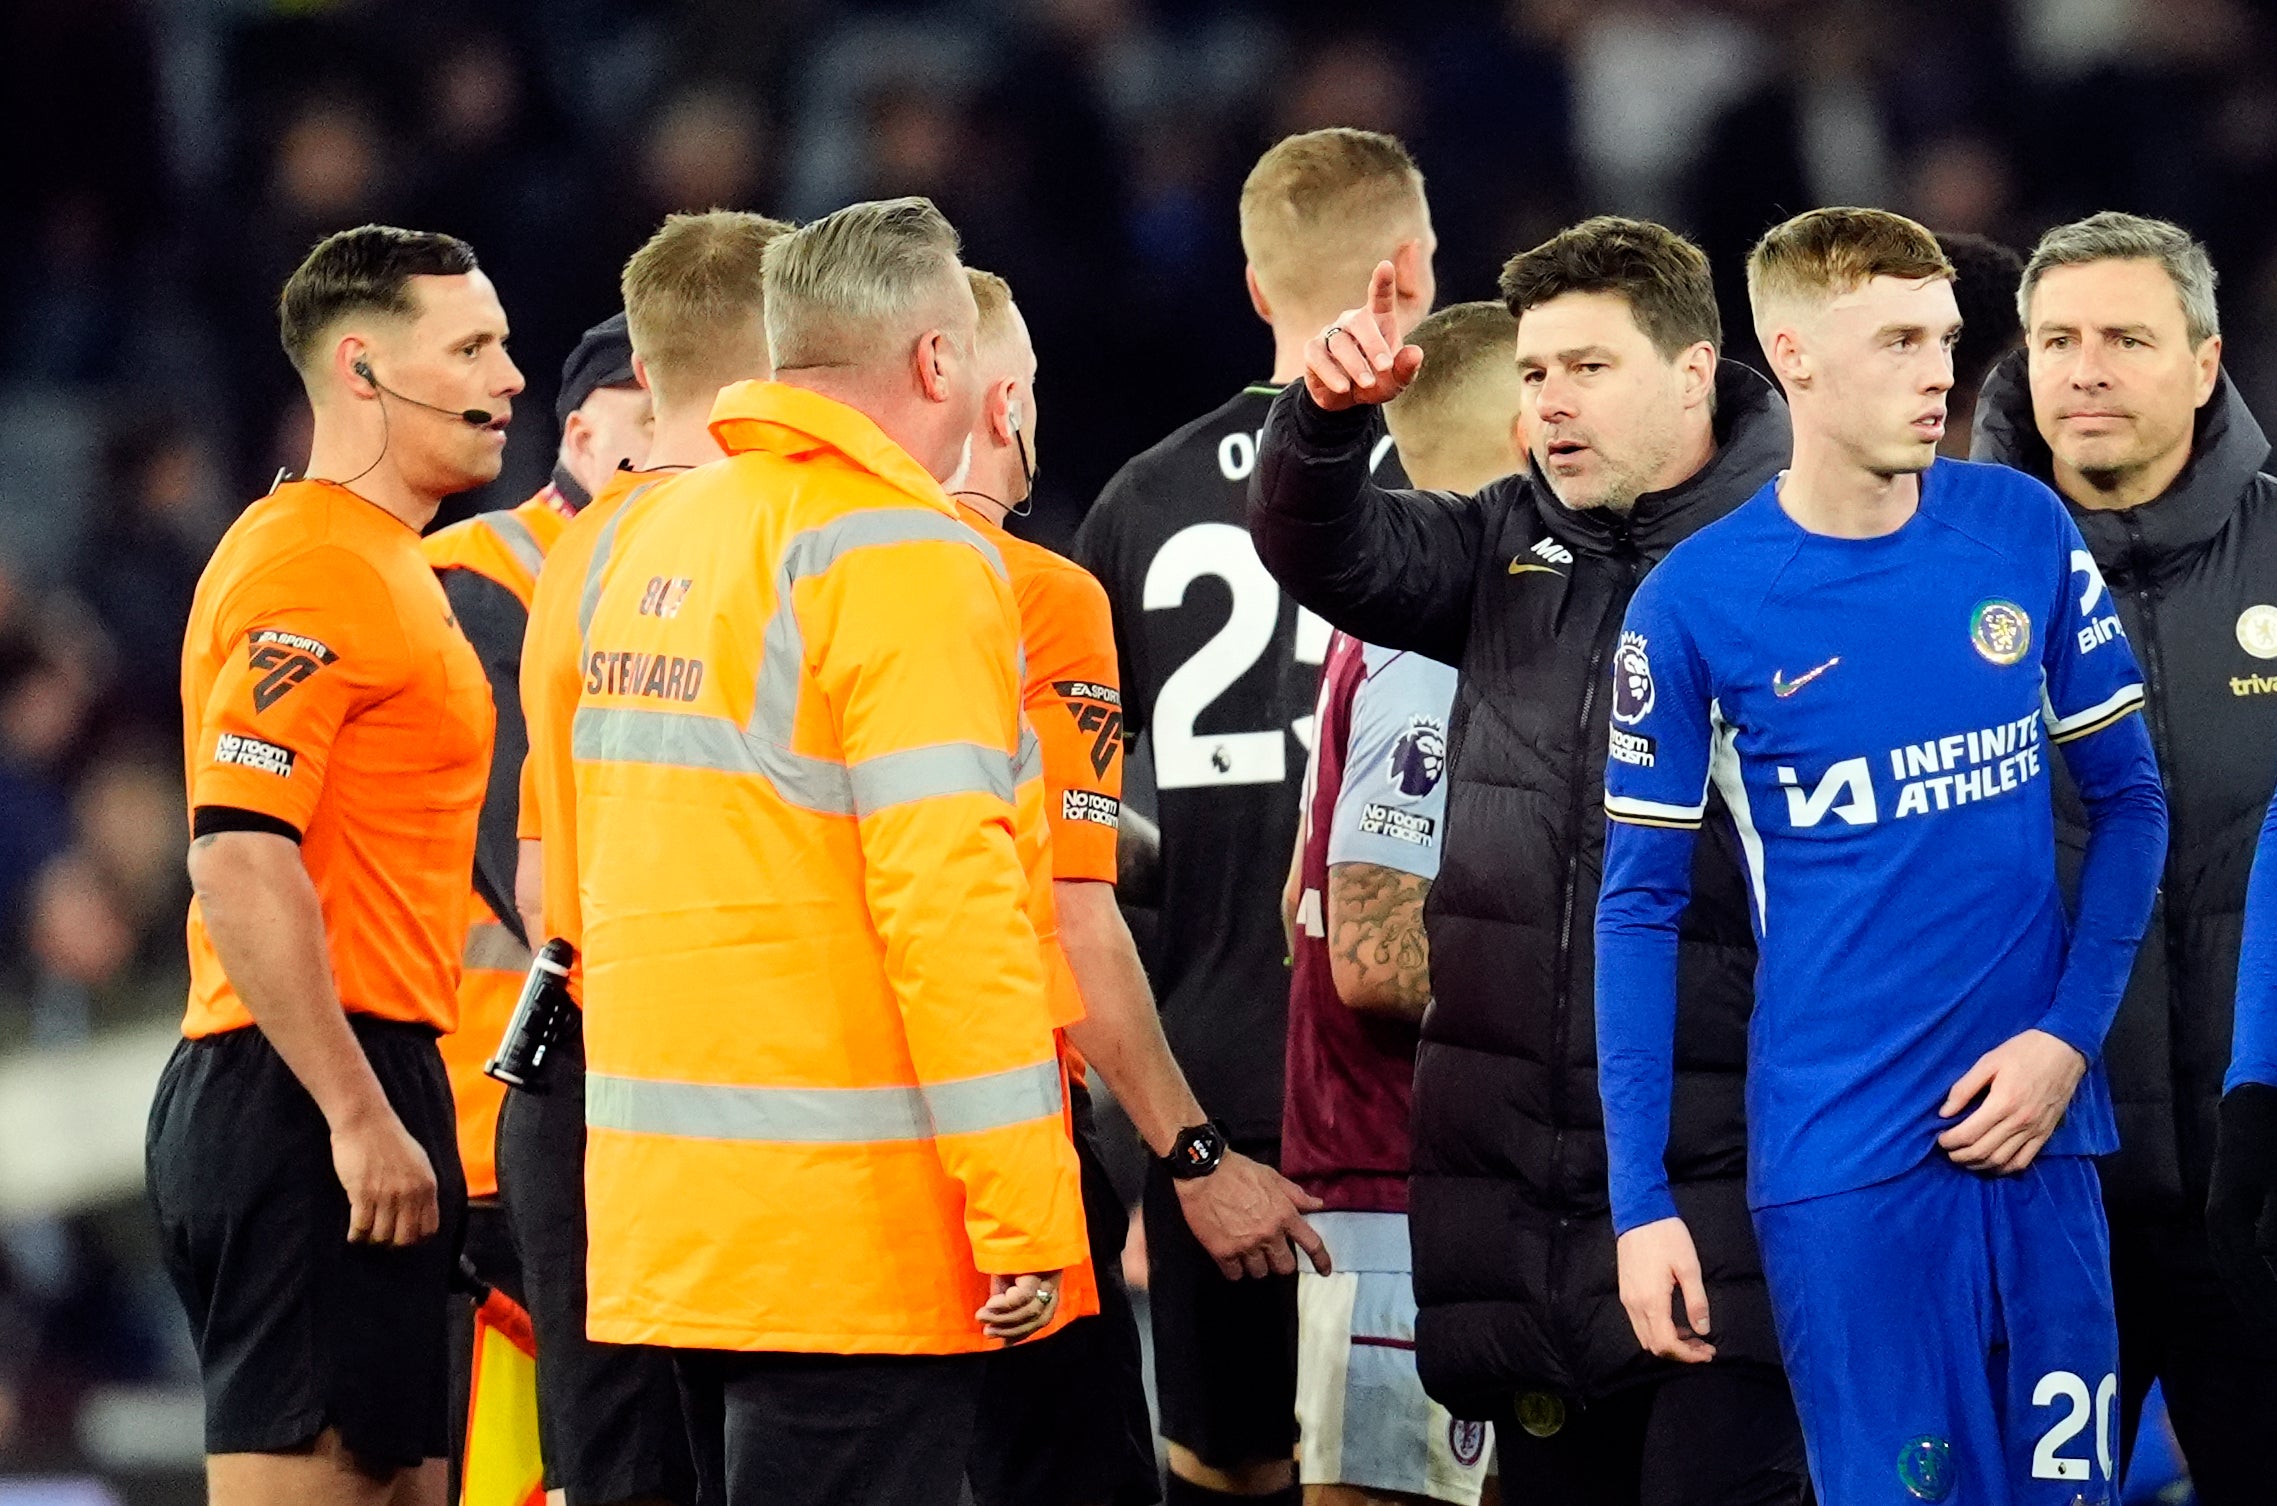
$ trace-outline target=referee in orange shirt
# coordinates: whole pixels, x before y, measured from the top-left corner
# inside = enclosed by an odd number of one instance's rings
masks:
[[[232,525],[200,580],[186,637],[182,681],[191,840],[190,995],[183,1040],[161,1078],[148,1129],[148,1181],[170,1275],[189,1315],[204,1379],[209,1498],[219,1506],[296,1502],[440,1506],[444,1492],[447,1300],[465,1203],[449,1091],[435,1038],[451,1028],[477,818],[491,749],[493,714],[482,668],[420,551],[419,533],[443,499],[498,475],[508,409],[523,380],[505,350],[507,319],[469,247],[449,237],[370,225],[323,240],[284,286],[281,334],[315,410],[308,478],[281,486]]]
[[[1023,318],[1001,276],[967,269],[978,314],[978,359],[985,385],[963,478],[951,493],[963,518],[1000,553],[1019,608],[1024,655],[1023,710],[1041,744],[1060,944],[1082,995],[1084,1017],[1061,1032],[1099,1313],[1074,1320],[1064,1330],[992,1356],[969,1473],[977,1506],[1144,1506],[1161,1498],[1135,1316],[1120,1277],[1119,1255],[1128,1221],[1097,1152],[1084,1067],[1095,1065],[1152,1152],[1170,1164],[1187,1224],[1229,1277],[1294,1269],[1293,1241],[1325,1272],[1328,1252],[1300,1215],[1321,1205],[1264,1164],[1230,1150],[1203,1113],[1163,1035],[1149,985],[1115,897],[1123,754],[1119,681],[1109,604],[1101,585],[1074,561],[1004,531],[1003,521],[1031,497],[1035,471],[1037,359]]]

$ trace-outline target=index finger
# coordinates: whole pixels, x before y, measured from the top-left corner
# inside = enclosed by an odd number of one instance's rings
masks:
[[[1996,1073],[1988,1052],[1970,1067],[1960,1080],[1955,1082],[1939,1109],[1939,1117],[1949,1118],[1959,1113],[1990,1085]]]
[[[1372,275],[1370,289],[1370,308],[1380,324],[1395,312],[1396,272],[1390,259],[1379,262]]]
[[[1307,1192],[1296,1184],[1283,1177],[1281,1181],[1282,1190],[1290,1199],[1299,1213],[1310,1213],[1322,1211],[1326,1205],[1321,1199]]]
[[[1332,1262],[1325,1241],[1303,1218],[1293,1218],[1286,1221],[1285,1231],[1289,1240],[1295,1243],[1310,1262],[1316,1274],[1325,1276],[1332,1273]]]

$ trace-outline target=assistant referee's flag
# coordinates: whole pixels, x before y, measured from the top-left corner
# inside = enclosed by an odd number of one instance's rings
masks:
[[[543,1506],[545,1495],[539,1445],[535,1347],[529,1315],[505,1293],[493,1289],[484,1296],[475,1317],[468,1419],[464,1446],[460,1506]]]

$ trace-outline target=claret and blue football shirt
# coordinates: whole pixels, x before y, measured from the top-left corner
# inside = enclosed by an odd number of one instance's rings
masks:
[[[1677,923],[1687,896],[1693,838],[1714,788],[1737,829],[1750,880],[1761,953],[1748,1085],[1751,1197],[1758,1207],[1860,1188],[1904,1173],[1934,1153],[1942,1099],[1984,1052],[2031,1027],[2059,1036],[2096,1064],[2148,915],[2165,849],[2165,803],[2141,717],[2142,681],[2101,576],[2054,493],[2010,469],[1940,460],[1923,477],[1918,511],[1893,534],[1862,540],[1811,534],[1785,513],[1774,480],[1741,508],[1676,548],[1633,598],[1614,666],[1606,808],[1611,819],[1598,917],[1600,1068],[1618,1230],[1676,1215],[1664,1168],[1673,1063]],[[2061,750],[2093,818],[2076,922],[2068,922],[2056,879],[2048,762]],[[2044,1155],[2098,1154],[2117,1146],[2108,1088],[2094,1064]]]

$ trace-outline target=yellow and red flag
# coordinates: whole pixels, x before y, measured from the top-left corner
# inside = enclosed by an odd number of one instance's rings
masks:
[[[478,1307],[474,1329],[471,1388],[463,1458],[460,1506],[543,1506],[545,1495],[539,1443],[535,1345],[528,1313],[503,1293],[492,1289]]]

